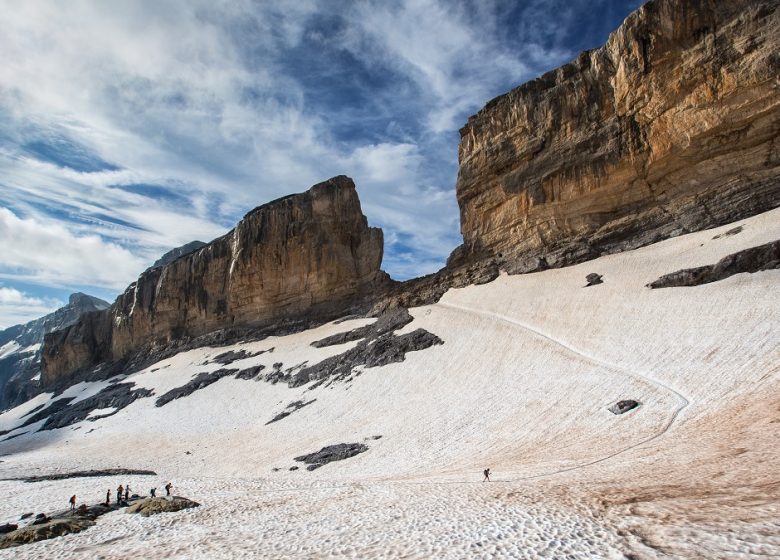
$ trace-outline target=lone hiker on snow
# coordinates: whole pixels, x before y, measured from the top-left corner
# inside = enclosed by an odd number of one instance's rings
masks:
[[[490,482],[490,477],[489,479],[490,473],[490,469],[488,468],[483,471],[483,473],[484,477],[483,482],[487,481]]]
[[[156,487],[150,489],[150,494],[152,498],[156,497]]]
[[[120,504],[122,500],[122,496],[124,491],[124,487],[120,484],[118,488],[117,489],[117,504]]]
[[[106,500],[105,505],[108,506],[110,505],[110,489],[108,489],[106,495]]]
[[[129,483],[128,483],[125,488],[125,501],[128,501],[129,499],[130,490]]]
[[[169,482],[165,485],[166,495],[166,496],[170,496],[171,494],[171,490],[173,486],[171,482]]]
[[[76,503],[77,497],[76,499],[76,495],[72,495],[69,501],[70,505],[70,510],[73,511],[75,510]]]

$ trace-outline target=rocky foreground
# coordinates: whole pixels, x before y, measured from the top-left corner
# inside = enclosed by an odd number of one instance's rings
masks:
[[[21,520],[32,519],[28,525],[20,527],[15,524],[0,525],[0,549],[19,546],[83,531],[95,525],[98,518],[108,513],[126,508],[126,513],[139,514],[145,517],[165,512],[175,512],[201,505],[186,498],[178,496],[147,498],[142,498],[137,495],[119,503],[102,503],[89,506],[84,503],[74,510],[64,510],[47,515],[42,513],[33,518],[31,514],[21,514]]]

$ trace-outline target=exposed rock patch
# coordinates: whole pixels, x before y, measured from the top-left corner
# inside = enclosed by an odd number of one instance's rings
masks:
[[[243,350],[233,351],[233,350],[226,352],[220,354],[205,363],[214,362],[223,365],[228,365],[235,361],[241,360],[258,356],[268,351],[251,352],[241,349]]]
[[[293,458],[295,461],[304,462],[307,466],[307,470],[312,471],[323,466],[328,463],[343,460],[364,452],[369,449],[366,445],[359,443],[351,443],[349,444],[338,444],[324,447],[319,451]]]
[[[397,330],[403,327],[414,320],[406,308],[397,308],[381,314],[372,324],[357,328],[347,332],[339,333],[311,343],[312,346],[319,348],[347,343],[352,341],[364,339],[373,339],[384,334]]]
[[[595,286],[603,283],[603,276],[599,274],[595,273],[591,273],[586,276],[586,281],[587,283],[585,287]]]
[[[730,229],[723,233],[718,235],[713,236],[712,240],[715,240],[726,237],[736,235],[742,232],[744,228],[743,226],[737,226],[737,227]]]
[[[616,415],[620,415],[625,413],[636,408],[642,404],[637,401],[629,399],[619,401],[608,408],[609,411]]]
[[[21,428],[33,424],[54,414],[59,413],[66,409],[70,402],[74,400],[74,397],[67,397],[54,400],[49,403],[45,403],[39,407],[36,407],[37,411],[33,414],[28,416],[24,423],[16,428]]]
[[[115,414],[139,398],[149,397],[153,394],[152,390],[143,388],[133,389],[136,383],[128,382],[112,384],[94,395],[86,398],[49,415],[40,430],[50,430],[71,425],[86,419],[95,410],[113,408],[113,412],[95,418],[104,418]]]
[[[155,406],[160,407],[176,399],[185,397],[218,381],[224,377],[233,375],[240,370],[237,369],[220,369],[213,372],[203,372],[198,374],[191,381],[184,385],[171,390],[156,399]]]
[[[725,257],[715,264],[677,271],[663,276],[646,286],[654,289],[659,288],[695,286],[718,281],[740,273],[751,273],[780,268],[780,239],[763,245],[743,250]]]
[[[262,365],[252,366],[253,367],[246,368],[238,372],[235,377],[238,379],[247,380],[256,379],[259,374],[266,368]]]
[[[266,425],[276,422],[285,418],[294,412],[298,410],[315,402],[317,399],[313,399],[305,402],[301,400],[295,401],[287,405],[286,409],[272,418],[270,421],[266,422]]]
[[[332,381],[341,381],[350,378],[357,366],[364,366],[368,368],[383,366],[391,363],[404,361],[408,352],[423,350],[444,343],[439,337],[423,329],[418,329],[412,332],[400,336],[393,333],[386,333],[372,340],[359,342],[355,347],[335,356],[328,358],[317,364],[305,367],[291,377],[288,383],[290,387],[297,387],[313,381],[323,382],[327,380]]]
[[[126,513],[131,514],[139,514],[145,517],[166,512],[174,512],[195,507],[199,507],[200,504],[186,498],[178,496],[160,497],[142,499],[131,505],[127,508]]]
[[[74,478],[100,477],[126,475],[139,476],[157,476],[156,472],[149,470],[130,469],[120,468],[113,468],[109,469],[105,469],[81,471],[75,471],[64,473],[58,473],[47,475],[37,475],[28,477],[4,479],[2,480],[16,480],[30,483],[55,480],[62,480]]]

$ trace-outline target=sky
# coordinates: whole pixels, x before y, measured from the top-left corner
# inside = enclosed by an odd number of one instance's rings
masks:
[[[250,209],[342,173],[354,178],[368,223],[385,231],[384,269],[399,280],[437,271],[461,240],[455,190],[459,128],[490,99],[574,58],[579,52],[600,46],[640,0],[372,0],[220,1],[216,0],[40,1],[0,1],[0,329],[34,319],[65,304],[69,293],[82,291],[111,301],[162,253],[193,240],[208,241],[230,230]]]

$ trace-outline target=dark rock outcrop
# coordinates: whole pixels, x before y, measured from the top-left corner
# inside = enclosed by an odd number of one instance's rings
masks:
[[[43,343],[45,334],[64,328],[76,322],[82,314],[108,308],[110,304],[100,299],[78,292],[70,295],[68,304],[45,316],[22,325],[17,325],[0,331],[0,347],[13,344],[14,348],[6,352],[0,358],[0,409],[17,405],[36,394],[40,385],[38,378],[40,373],[41,353],[39,345]]]
[[[245,350],[232,351],[232,350],[220,354],[209,361],[223,365],[227,365],[235,361],[241,360],[260,355],[266,352],[262,351],[252,353]]]
[[[91,420],[95,420],[113,415],[139,398],[147,397],[152,395],[152,391],[144,388],[133,389],[136,383],[129,382],[125,383],[118,383],[108,386],[97,393],[73,404],[69,404],[50,414],[39,431],[50,430],[65,427],[87,419],[93,411],[103,409],[114,409],[111,413],[90,417]],[[40,414],[47,411],[44,409]]]
[[[737,220],[780,206],[780,96],[777,91],[780,68],[780,4],[775,0],[651,0],[630,15],[601,48],[580,54],[575,60],[491,101],[461,129],[457,191],[464,245],[450,257],[451,268],[478,261],[496,263],[511,273],[563,266]]]
[[[595,273],[591,273],[586,276],[586,281],[587,283],[585,287],[595,286],[603,283],[603,276],[599,274]]]
[[[406,308],[397,308],[382,314],[371,324],[345,332],[335,334],[320,340],[314,341],[311,346],[318,348],[342,344],[356,340],[367,339],[373,339],[401,328],[412,322],[413,319]]]
[[[663,276],[647,285],[651,288],[686,287],[695,286],[718,281],[740,273],[753,273],[766,270],[780,269],[780,240],[743,250],[725,257],[715,264],[677,271]]]
[[[350,379],[355,369],[359,366],[363,366],[367,368],[378,367],[397,362],[402,362],[408,352],[423,350],[444,343],[439,337],[423,329],[416,329],[415,331],[401,335],[397,335],[392,332],[383,334],[373,339],[362,340],[354,347],[340,354],[333,356],[313,365],[304,367],[290,377],[287,381],[290,387],[297,387],[313,381],[321,383],[327,380],[334,381],[342,381]]]
[[[27,526],[15,529],[0,535],[0,549],[15,547],[82,531],[95,525],[98,518],[103,515],[128,505],[126,513],[139,513],[144,516],[165,512],[173,512],[200,506],[195,502],[183,497],[176,496],[164,498],[144,498],[134,495],[128,502],[124,501],[120,504],[108,504],[102,503],[89,506],[82,504],[74,511],[66,510],[54,513],[50,516],[41,513]]]
[[[625,413],[638,407],[641,403],[635,400],[625,399],[618,402],[612,405],[607,409],[615,415],[620,415]]]
[[[166,512],[174,512],[201,506],[200,504],[186,498],[178,496],[172,496],[170,497],[159,497],[142,499],[131,505],[127,508],[126,513],[131,514],[139,514],[145,517]]]
[[[307,470],[311,471],[321,467],[328,463],[346,459],[367,451],[368,447],[364,444],[360,443],[351,443],[349,444],[338,444],[324,447],[319,451],[293,458],[295,461],[304,462],[307,466]]]
[[[55,480],[62,480],[74,478],[100,477],[125,475],[142,476],[157,476],[156,472],[149,470],[130,469],[120,468],[105,469],[82,471],[76,471],[64,473],[57,473],[49,475],[36,475],[28,477],[4,479],[2,480],[18,480],[30,483]]]
[[[257,379],[258,375],[266,368],[262,365],[257,365],[239,371],[236,375],[236,379],[249,380],[253,379]]]
[[[268,425],[283,419],[287,417],[294,412],[298,410],[315,402],[317,399],[313,399],[309,401],[305,401],[299,400],[288,404],[284,411],[276,415],[270,420],[265,424]]]
[[[213,372],[203,372],[198,374],[190,381],[184,385],[173,389],[165,393],[158,398],[155,403],[156,407],[161,407],[174,400],[180,398],[185,397],[218,381],[224,377],[231,376],[237,372],[240,373],[238,369],[220,369]]]
[[[117,362],[145,349],[231,327],[261,327],[296,323],[308,326],[367,309],[375,291],[389,281],[386,274],[380,271],[383,249],[381,229],[368,227],[352,179],[340,176],[314,186],[306,192],[285,197],[259,207],[247,214],[234,230],[203,247],[162,266],[143,273],[107,311],[87,314],[76,325],[46,336],[42,357],[43,387],[50,387],[69,380],[76,371],[104,362]]]

